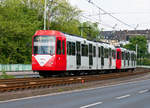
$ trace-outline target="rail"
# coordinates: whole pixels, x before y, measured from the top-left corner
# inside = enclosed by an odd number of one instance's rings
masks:
[[[20,78],[16,79],[18,78],[12,79],[1,79],[0,82],[0,92],[13,91],[27,89],[37,88],[44,87],[50,87],[54,86],[65,85],[79,83],[86,83],[86,82],[102,80],[118,78],[123,77],[135,75],[142,74],[150,72],[150,70],[148,69],[142,70],[144,69],[138,69],[138,71],[132,72],[124,72],[116,73],[104,74],[96,75],[80,76],[66,77],[62,77],[54,78],[56,77],[48,78]]]

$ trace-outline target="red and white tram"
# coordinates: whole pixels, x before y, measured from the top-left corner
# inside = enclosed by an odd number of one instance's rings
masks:
[[[113,46],[108,44],[91,41],[88,40],[83,38],[72,35],[62,33],[62,32],[51,30],[38,30],[33,37],[32,52],[32,69],[33,71],[37,71],[42,76],[47,76],[52,74],[56,74],[74,72],[74,74],[77,74],[81,72],[89,72],[98,71],[98,72],[107,70],[107,73],[109,70],[114,71],[115,69],[119,70],[130,69],[134,69],[136,66],[135,53],[134,51],[130,51],[126,49],[122,48],[116,48]]]

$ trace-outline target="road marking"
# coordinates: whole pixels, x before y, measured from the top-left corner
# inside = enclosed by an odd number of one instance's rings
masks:
[[[50,96],[60,95],[69,93],[73,93],[78,92],[87,91],[99,89],[103,88],[114,87],[124,85],[130,84],[134,84],[139,82],[150,81],[150,79],[145,79],[147,80],[142,80],[138,81],[128,82],[117,84],[103,86],[94,88],[90,88],[78,90],[75,90],[62,92],[49,94],[41,95],[34,96],[21,98],[16,99],[12,99],[4,101],[0,101],[0,103],[5,103],[17,101],[25,100],[30,99],[43,97]]]
[[[80,107],[81,108],[86,108],[98,105],[98,104],[102,104],[102,102],[99,102],[95,103],[87,105]]]
[[[129,95],[119,96],[121,97],[116,97],[116,99],[121,99],[126,98],[132,95],[127,94]]]
[[[145,90],[144,90],[137,92],[141,94],[149,91],[148,89],[147,89]]]

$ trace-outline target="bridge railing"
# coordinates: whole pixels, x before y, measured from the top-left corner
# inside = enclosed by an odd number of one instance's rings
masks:
[[[32,65],[30,64],[0,64],[0,73],[2,71],[11,72],[24,71],[32,71]],[[150,66],[137,65],[137,67],[148,68],[150,68]]]
[[[144,68],[150,68],[150,66],[138,65],[136,66],[138,67],[141,68],[139,67]]]
[[[12,72],[23,71],[32,71],[32,67],[31,64],[0,64],[0,71]]]

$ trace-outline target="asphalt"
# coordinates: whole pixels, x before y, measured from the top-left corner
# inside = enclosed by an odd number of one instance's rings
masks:
[[[45,96],[33,97],[21,99],[10,101],[6,101],[0,102],[0,108],[150,108],[150,80],[145,80],[143,81],[134,82],[130,83],[122,84],[111,86],[95,88],[90,89],[86,90],[82,90],[78,91],[70,92],[55,94]]]

